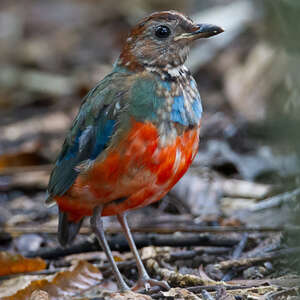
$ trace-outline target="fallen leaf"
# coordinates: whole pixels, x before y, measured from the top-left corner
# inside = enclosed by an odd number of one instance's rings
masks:
[[[12,274],[30,272],[35,271],[42,270],[46,268],[46,262],[40,258],[26,258],[23,256],[19,254],[14,254],[7,252],[0,252],[0,266],[1,264],[0,272],[0,276],[6,275],[10,275]]]
[[[6,289],[2,294],[0,292],[0,298],[3,300],[26,300],[30,298],[35,290],[41,290],[48,293],[49,296],[49,300],[56,300],[62,299],[68,296],[74,296],[74,295],[85,291],[91,287],[99,283],[102,279],[102,273],[96,267],[89,263],[84,261],[80,261],[68,270],[63,271],[51,276],[40,277],[26,284],[26,286],[19,290]],[[1,285],[0,290],[1,292]]]

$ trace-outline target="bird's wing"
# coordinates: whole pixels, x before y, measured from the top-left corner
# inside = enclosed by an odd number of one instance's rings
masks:
[[[61,151],[58,157],[50,177],[47,192],[48,193],[46,203],[51,203],[53,197],[63,195],[70,187],[74,182],[80,172],[79,166],[95,159],[108,145],[114,132],[115,132],[118,125],[118,116],[122,108],[122,101],[126,95],[125,77],[129,75],[125,73],[115,72],[104,78],[95,88],[90,91],[84,99],[79,111],[65,140]]]

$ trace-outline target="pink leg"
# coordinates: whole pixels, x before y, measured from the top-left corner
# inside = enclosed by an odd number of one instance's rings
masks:
[[[91,226],[97,238],[99,243],[106,254],[109,261],[111,265],[119,290],[123,292],[131,289],[128,286],[125,282],[115,262],[108,244],[104,233],[103,224],[101,218],[102,207],[98,206],[94,209],[93,215],[90,220]]]
[[[160,281],[153,279],[150,278],[144,266],[140,257],[134,241],[128,225],[127,220],[125,214],[117,214],[118,220],[122,227],[127,240],[136,260],[137,264],[138,271],[139,277],[137,284],[133,289],[136,290],[143,288],[147,290],[152,286],[160,286],[167,290],[170,289],[169,284],[165,281]]]

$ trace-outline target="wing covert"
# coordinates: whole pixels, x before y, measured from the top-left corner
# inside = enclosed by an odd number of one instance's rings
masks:
[[[51,203],[53,197],[63,195],[75,181],[80,171],[78,167],[86,161],[93,161],[107,146],[118,125],[117,119],[122,107],[120,104],[126,92],[126,88],[122,88],[125,74],[116,73],[112,73],[106,77],[93,89],[87,94],[83,101],[79,111],[65,140],[61,151],[57,159],[53,170],[51,174],[47,190],[48,196],[46,202]]]

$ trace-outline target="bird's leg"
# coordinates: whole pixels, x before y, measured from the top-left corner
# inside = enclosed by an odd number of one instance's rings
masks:
[[[131,290],[125,282],[114,260],[113,256],[106,239],[105,237],[102,219],[101,218],[102,208],[101,206],[97,206],[93,211],[93,215],[90,220],[91,226],[97,238],[99,243],[106,254],[109,261],[111,265],[119,290],[123,292],[126,291]]]
[[[137,290],[142,288],[146,288],[147,291],[151,286],[160,286],[164,288],[165,289],[171,289],[166,281],[160,281],[153,279],[150,278],[144,266],[137,249],[131,233],[127,222],[126,215],[124,214],[117,214],[118,220],[122,227],[127,240],[136,260],[139,278],[137,284],[133,289],[133,290]]]

